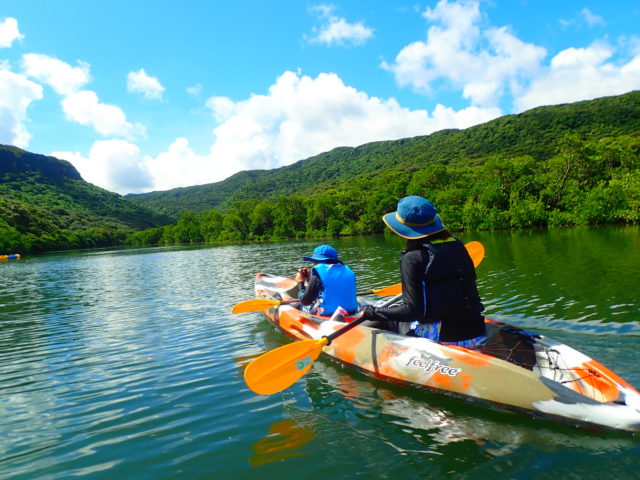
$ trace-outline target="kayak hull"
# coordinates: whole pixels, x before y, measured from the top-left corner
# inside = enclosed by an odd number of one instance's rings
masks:
[[[562,421],[574,425],[635,432],[640,432],[640,392],[601,364],[568,346],[520,328],[486,319],[488,341],[475,349],[440,344],[427,339],[407,336],[361,325],[338,337],[322,349],[325,356],[381,380],[489,405],[499,408]],[[343,327],[346,323],[303,312],[291,305],[281,305],[263,311],[272,324],[293,340],[319,339]],[[258,273],[255,282],[256,295],[261,298],[276,300],[289,300],[296,297],[297,285],[293,279]]]

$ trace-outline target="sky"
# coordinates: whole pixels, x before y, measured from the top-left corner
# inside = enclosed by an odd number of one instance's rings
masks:
[[[600,1],[588,0],[435,0],[411,2],[400,0],[293,1],[220,0],[0,0],[0,143],[70,161],[88,182],[120,194],[148,192],[221,181],[238,171],[278,168],[338,147],[424,135],[447,128],[465,128],[539,106],[579,101],[640,90],[640,3],[635,0]]]

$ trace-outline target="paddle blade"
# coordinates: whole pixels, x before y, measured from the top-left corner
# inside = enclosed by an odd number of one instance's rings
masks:
[[[261,395],[268,395],[282,391],[290,386],[307,373],[319,355],[323,346],[327,344],[327,339],[323,338],[319,340],[307,340],[294,342],[268,352],[252,361],[245,370],[244,375],[245,382],[252,391]]]
[[[485,248],[479,241],[473,241],[466,244],[464,244],[473,262],[474,267],[477,267],[482,261],[484,257],[485,253]]]
[[[372,293],[377,296],[394,296],[399,294],[402,293],[402,286],[400,283],[391,286],[382,288],[380,289],[372,290]]]
[[[232,313],[243,313],[259,311],[267,309],[281,304],[282,302],[276,300],[258,299],[251,299],[253,300],[244,301],[237,304],[232,308]]]

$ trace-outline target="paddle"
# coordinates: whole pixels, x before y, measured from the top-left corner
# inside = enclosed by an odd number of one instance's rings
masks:
[[[358,296],[362,296],[372,294],[378,296],[387,296],[396,295],[400,294],[402,289],[400,284],[396,284],[378,289],[373,289],[368,291],[357,293]]]
[[[320,339],[312,339],[293,342],[266,353],[252,361],[245,370],[244,375],[245,382],[250,389],[257,394],[268,395],[281,391],[289,387],[309,371],[314,362],[318,357],[323,347],[330,344],[332,340],[346,333],[367,319],[361,316],[333,333]],[[384,303],[383,306],[388,306],[401,299],[401,294]]]
[[[300,302],[296,299],[288,300],[284,300],[252,299],[253,300],[244,301],[237,304],[232,308],[232,313],[243,313],[259,311],[263,310],[280,305],[290,304]]]
[[[245,313],[265,310],[276,306],[290,304],[298,302],[300,301],[296,299],[282,301],[278,300],[260,299],[253,299],[237,303],[232,309],[232,313],[236,314],[241,313]],[[379,296],[389,296],[401,293],[401,284],[397,284],[392,286],[366,292],[357,293],[358,296],[371,294],[372,293]]]
[[[478,266],[482,261],[484,257],[485,253],[485,249],[482,243],[478,241],[473,241],[465,244],[465,248],[466,248],[473,262],[474,268]]]
[[[484,246],[479,241],[473,241],[464,245],[470,256],[475,267],[477,267],[483,259],[485,252]],[[400,294],[402,291],[402,284],[396,284],[394,285],[359,293],[357,295],[365,295],[372,294],[378,296],[388,296]]]

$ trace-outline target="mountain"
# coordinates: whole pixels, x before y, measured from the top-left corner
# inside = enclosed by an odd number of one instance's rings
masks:
[[[78,172],[69,162],[52,157],[27,152],[16,147],[0,145],[0,252],[16,249],[28,251],[89,247],[119,243],[132,231],[164,225],[170,222],[169,218],[146,207],[84,181]]]
[[[176,219],[187,210],[197,212],[212,209],[228,210],[233,201],[271,199],[315,189],[322,189],[334,184],[346,182],[364,174],[380,172],[394,168],[415,169],[438,163],[447,165],[480,164],[493,156],[513,157],[528,155],[541,162],[555,156],[568,132],[585,140],[595,140],[640,132],[640,91],[635,91],[624,95],[568,104],[540,107],[515,115],[508,115],[480,125],[461,130],[450,129],[437,132],[430,135],[391,141],[374,142],[357,147],[341,147],[297,162],[291,165],[271,170],[256,170],[240,172],[221,182],[143,194],[129,194],[126,198]]]

